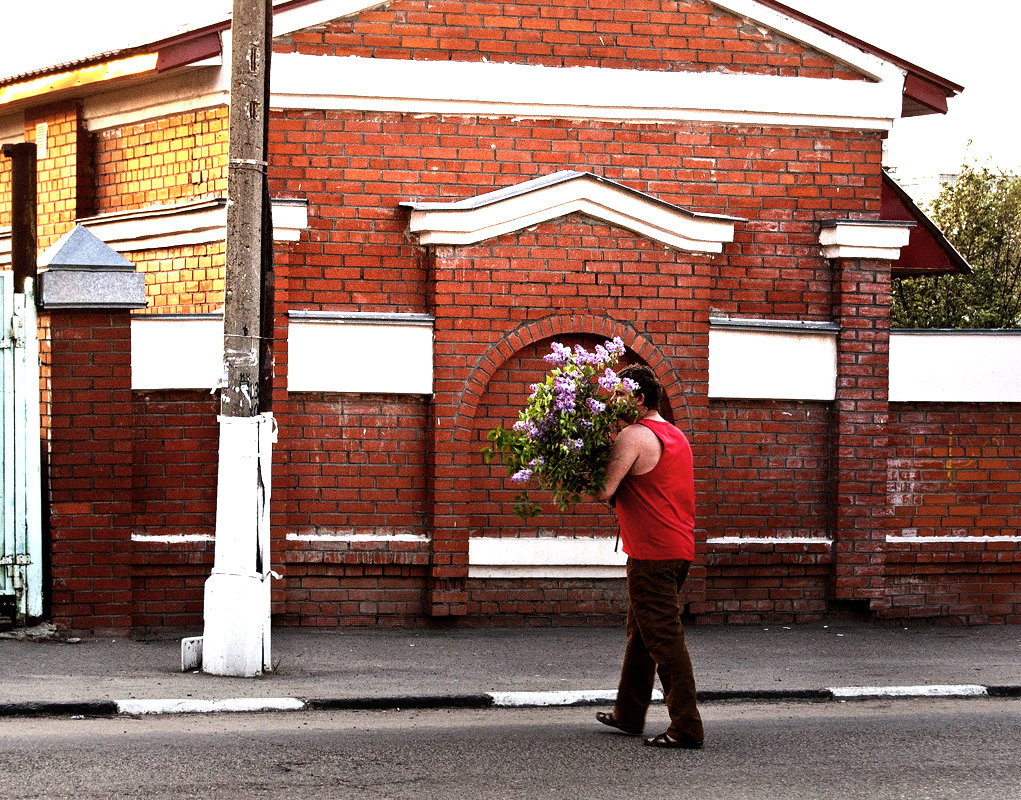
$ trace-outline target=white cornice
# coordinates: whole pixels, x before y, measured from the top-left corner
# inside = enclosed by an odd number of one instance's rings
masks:
[[[693,72],[656,72],[582,67],[560,68],[511,64],[420,61],[282,54],[274,56],[271,105],[279,109],[327,109],[409,113],[644,121],[701,121],[767,125],[774,124],[856,129],[889,130],[901,110],[902,80],[877,82]]]
[[[911,230],[915,223],[908,221],[829,220],[821,222],[820,243],[823,247],[823,254],[825,258],[895,260],[899,257],[901,248],[907,246]]]
[[[136,210],[109,213],[88,218],[80,218],[76,222],[82,225],[117,252],[125,253],[199,245],[226,241],[226,199],[213,197],[174,205],[158,205]],[[302,200],[274,199],[271,206],[274,241],[297,241],[307,225],[307,203]],[[11,228],[0,229],[0,268],[10,264]]]
[[[411,209],[410,230],[419,234],[419,241],[425,245],[462,245],[481,241],[576,212],[585,214],[635,232],[673,248],[691,252],[720,253],[724,243],[733,241],[736,218],[692,213],[621,185],[586,173],[563,171],[511,187],[455,202],[402,203]]]
[[[82,112],[87,129],[93,133],[184,113],[229,105],[229,69],[216,66],[188,66],[148,83],[135,85],[116,91],[89,96],[83,99]]]

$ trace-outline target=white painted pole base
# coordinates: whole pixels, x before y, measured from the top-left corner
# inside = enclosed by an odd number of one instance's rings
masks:
[[[246,576],[214,573],[205,583],[205,621],[202,652],[202,670],[207,674],[241,677],[254,677],[270,670],[270,582],[257,575]]]
[[[204,606],[204,633],[202,639],[202,668],[205,673],[241,677],[253,677],[271,670],[271,631],[269,519],[272,444],[275,438],[275,424],[270,413],[247,418],[220,417],[220,442],[218,474],[215,557],[213,571],[205,583]]]

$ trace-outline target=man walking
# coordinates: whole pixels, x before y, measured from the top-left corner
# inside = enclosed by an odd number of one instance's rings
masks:
[[[614,711],[597,713],[598,721],[634,736],[642,734],[656,674],[660,677],[671,722],[666,732],[644,740],[645,745],[663,748],[699,749],[703,743],[703,726],[696,704],[696,691],[690,658],[686,647],[678,595],[694,557],[694,480],[691,448],[683,433],[658,413],[661,386],[652,370],[644,365],[628,365],[618,376],[636,383],[635,395],[640,416],[637,421],[620,432],[611,448],[605,490],[596,498],[611,503],[617,512],[624,551],[627,555],[627,643]]]

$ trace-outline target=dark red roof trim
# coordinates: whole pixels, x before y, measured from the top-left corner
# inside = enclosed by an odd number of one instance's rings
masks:
[[[905,82],[903,112],[906,117],[930,113],[947,113],[946,99],[962,92],[964,87],[932,72],[825,23],[775,0],[757,0],[760,4],[806,24],[838,39],[905,69],[908,74]]]
[[[911,231],[908,245],[901,249],[899,258],[892,264],[892,277],[906,277],[928,275],[971,274],[972,268],[933,221],[927,216],[884,169],[881,199],[881,219],[886,220],[909,220],[917,223]]]

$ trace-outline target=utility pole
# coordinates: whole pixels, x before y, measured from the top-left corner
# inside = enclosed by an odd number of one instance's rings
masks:
[[[204,587],[204,632],[200,646],[193,639],[182,642],[182,667],[194,667],[198,649],[204,673],[248,677],[271,670],[270,609],[269,505],[272,444],[275,439],[275,425],[268,400],[272,360],[272,234],[267,178],[270,65],[272,33],[272,0],[233,0],[224,325],[224,382],[221,393],[220,434],[214,568]]]

